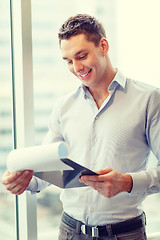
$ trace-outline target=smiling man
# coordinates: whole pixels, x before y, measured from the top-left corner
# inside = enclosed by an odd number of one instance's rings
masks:
[[[86,187],[63,190],[61,194],[61,199],[64,211],[60,228],[59,240],[74,239],[74,240],[99,239],[107,240],[111,239],[130,240],[143,240],[147,239],[145,231],[145,215],[141,204],[147,195],[160,192],[160,109],[159,105],[160,101],[160,90],[125,77],[121,72],[113,67],[108,54],[109,50],[109,46],[103,26],[93,17],[84,14],[80,14],[68,19],[62,26],[59,32],[59,41],[62,57],[67,63],[69,70],[80,80],[81,84],[79,88],[74,92],[62,97],[56,104],[51,115],[49,126],[49,130],[43,142],[48,143],[60,141],[64,141],[69,144],[71,151],[71,157],[74,161],[87,167],[98,173],[98,175],[92,176],[81,176],[80,181],[87,185]],[[2,182],[11,193],[19,195],[27,189],[34,193],[39,192],[48,184],[32,176],[32,171],[12,173],[7,172],[3,174]],[[157,158],[158,163],[157,168],[146,170],[149,153],[152,151]]]

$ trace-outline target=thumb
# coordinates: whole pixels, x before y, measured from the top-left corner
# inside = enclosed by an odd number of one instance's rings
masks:
[[[96,171],[97,174],[102,175],[109,173],[114,169],[108,167],[107,168]]]
[[[7,176],[11,175],[10,171],[8,169],[5,174]]]

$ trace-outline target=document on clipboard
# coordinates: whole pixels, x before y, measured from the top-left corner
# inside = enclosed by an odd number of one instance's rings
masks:
[[[85,175],[98,175],[98,174],[83,166],[78,164],[75,162],[67,158],[63,158],[59,160],[71,167],[73,170],[54,171],[38,172],[34,173],[34,177],[35,176],[46,181],[63,189],[70,188],[83,187],[87,186],[84,184],[79,182],[79,180],[80,176]]]
[[[68,145],[64,142],[56,142],[58,143],[53,143],[45,145],[35,146],[18,149],[12,150],[9,154],[7,160],[7,167],[9,171],[14,172],[14,171],[33,170],[34,172],[34,176],[35,176],[57,186],[61,188],[67,188],[82,187],[87,186],[82,183],[78,182],[81,175],[97,175],[96,173],[85,167],[78,164],[70,159],[69,153],[69,149]]]

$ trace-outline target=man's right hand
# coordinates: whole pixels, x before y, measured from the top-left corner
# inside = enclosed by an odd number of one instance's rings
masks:
[[[18,195],[22,194],[26,189],[28,187],[29,183],[32,178],[33,174],[33,171],[29,170],[24,170],[26,171],[19,171],[12,173],[11,173],[8,171],[6,171],[3,175],[1,179],[2,184],[4,184],[6,188],[6,190],[10,191],[10,193]]]

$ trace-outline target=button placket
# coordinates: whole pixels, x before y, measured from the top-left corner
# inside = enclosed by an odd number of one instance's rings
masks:
[[[97,138],[96,131],[95,131],[97,120],[98,122],[99,117],[100,116],[96,115],[93,120],[92,132],[91,141],[91,155],[92,153],[91,161],[91,165],[92,169],[94,169],[97,162],[95,158],[94,150],[96,146],[94,145],[96,144],[98,139]]]
[[[92,206],[90,209],[90,212],[93,212],[94,210],[94,208]]]

